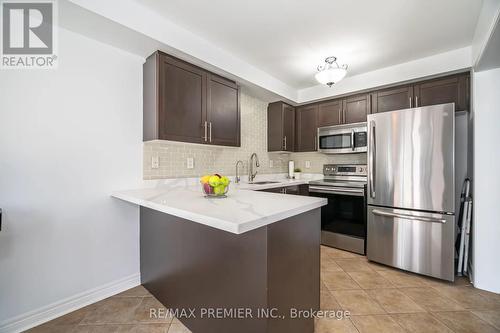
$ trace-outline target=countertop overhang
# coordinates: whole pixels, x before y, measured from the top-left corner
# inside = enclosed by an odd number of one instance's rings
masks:
[[[239,234],[262,227],[281,220],[318,208],[327,204],[327,200],[322,198],[255,191],[268,188],[306,184],[308,180],[282,180],[277,183],[258,185],[246,183],[232,184],[227,198],[204,198],[200,186],[187,185],[181,183],[148,188],[119,191],[112,193],[112,197],[205,225],[232,233]]]

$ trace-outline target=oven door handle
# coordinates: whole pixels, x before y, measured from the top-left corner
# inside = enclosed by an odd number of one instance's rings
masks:
[[[312,192],[316,193],[335,194],[353,196],[364,196],[364,190],[362,189],[356,189],[337,187],[333,187],[313,186],[309,186],[309,191]]]

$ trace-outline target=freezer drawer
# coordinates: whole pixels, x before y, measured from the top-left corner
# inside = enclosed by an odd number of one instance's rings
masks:
[[[367,258],[370,260],[409,271],[434,277],[451,281],[454,281],[454,232],[455,226],[454,215],[447,215],[406,210],[368,206],[367,215]]]

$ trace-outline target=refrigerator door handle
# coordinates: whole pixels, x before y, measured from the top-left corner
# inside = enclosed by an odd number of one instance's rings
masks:
[[[355,152],[355,145],[354,141],[355,133],[354,129],[352,129],[351,132],[350,144],[353,152],[354,150]]]
[[[371,134],[370,137],[370,152],[368,157],[369,161],[369,174],[370,192],[370,196],[371,198],[375,198],[375,184],[374,179],[376,170],[374,170],[375,168],[376,147],[375,136],[375,122],[372,120],[370,123]]]
[[[408,214],[401,214],[383,211],[381,210],[375,209],[371,212],[374,214],[379,216],[390,217],[405,219],[410,220],[416,220],[426,222],[442,223],[446,223],[445,219],[434,218],[421,216],[417,216]]]

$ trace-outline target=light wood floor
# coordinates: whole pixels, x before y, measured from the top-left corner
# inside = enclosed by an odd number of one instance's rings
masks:
[[[453,284],[404,272],[366,261],[366,257],[331,248],[321,247],[321,309],[326,310],[350,311],[350,316],[341,320],[333,319],[317,319],[315,333],[351,332],[355,333],[376,332],[438,332],[477,333],[500,332],[500,295],[473,288],[466,279],[459,278]],[[176,318],[150,319],[150,309],[164,308],[161,304],[143,288],[139,286],[59,318],[28,331],[31,332],[67,332],[71,333],[130,332],[172,333],[189,332]]]

